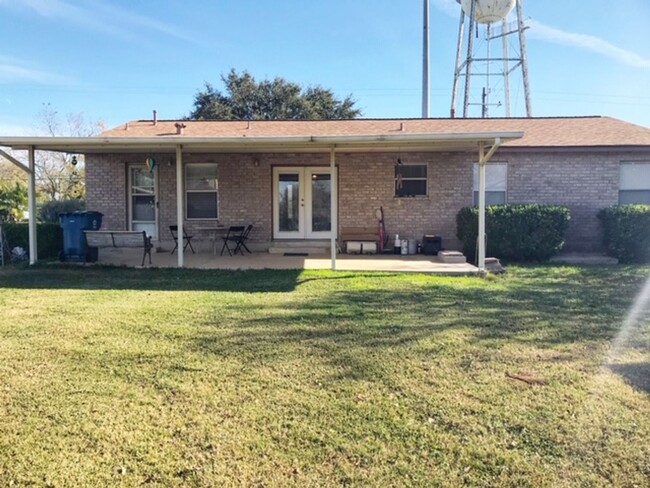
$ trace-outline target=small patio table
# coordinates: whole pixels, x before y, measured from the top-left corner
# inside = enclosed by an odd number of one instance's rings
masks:
[[[224,225],[216,225],[214,226],[210,226],[196,227],[197,231],[204,232],[208,233],[209,238],[211,243],[213,255],[217,255],[217,239],[219,238],[227,232],[229,227]]]

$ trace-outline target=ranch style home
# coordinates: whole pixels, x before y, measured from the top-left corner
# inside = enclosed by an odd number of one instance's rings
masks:
[[[546,203],[566,205],[572,214],[565,247],[567,251],[595,252],[601,249],[601,230],[597,215],[600,209],[616,203],[650,203],[650,129],[608,117],[575,117],[484,119],[402,119],[307,121],[211,121],[157,120],[155,113],[153,119],[132,121],[89,138],[0,138],[0,145],[29,151],[45,149],[85,154],[87,209],[103,213],[102,230],[145,230],[158,246],[171,251],[174,244],[168,227],[176,225],[199,241],[211,227],[253,224],[249,248],[263,252],[289,241],[335,241],[343,228],[377,226],[376,210],[383,207],[386,231],[392,237],[419,239],[424,235],[440,236],[445,249],[461,249],[456,236],[456,214],[464,206],[510,203]],[[479,270],[484,264],[484,245],[479,248]],[[479,218],[479,236],[484,231],[484,219]],[[178,264],[183,266],[183,252],[179,252]],[[336,246],[329,246],[334,261]]]

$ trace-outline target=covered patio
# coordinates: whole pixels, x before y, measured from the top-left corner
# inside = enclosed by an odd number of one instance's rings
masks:
[[[156,254],[156,266],[199,267],[237,269],[265,268],[284,269],[288,268],[360,270],[441,272],[462,269],[461,273],[485,272],[485,227],[486,165],[502,143],[523,137],[522,131],[476,132],[438,132],[404,133],[404,122],[391,133],[376,133],[368,135],[256,136],[204,136],[165,134],[156,136],[64,137],[0,137],[0,146],[27,151],[28,165],[23,164],[4,151],[0,153],[29,175],[30,247],[30,264],[36,263],[36,223],[34,217],[36,208],[35,187],[35,151],[40,150],[87,154],[158,153],[170,155],[175,160],[176,220],[179,235],[183,235],[185,208],[184,189],[185,185],[184,160],[185,155],[201,153],[232,154],[270,153],[279,154],[321,153],[328,156],[330,173],[337,176],[337,154],[342,153],[416,152],[433,153],[470,152],[475,154],[478,165],[478,267],[443,263],[431,256],[394,257],[390,256],[349,256],[336,254],[339,225],[338,183],[336,176],[332,177],[330,206],[331,223],[330,256],[315,257],[254,255],[250,257],[222,259],[211,256],[194,256],[180,250],[173,256]],[[125,261],[112,263],[130,265],[128,256]]]

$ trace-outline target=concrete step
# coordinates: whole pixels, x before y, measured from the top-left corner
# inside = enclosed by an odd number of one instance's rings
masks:
[[[279,255],[290,253],[291,254],[306,254],[310,255],[315,254],[326,254],[330,252],[330,240],[275,240],[269,249],[269,253]]]

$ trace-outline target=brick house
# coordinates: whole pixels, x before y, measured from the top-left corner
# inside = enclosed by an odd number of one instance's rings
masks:
[[[75,151],[86,155],[87,208],[104,213],[103,229],[145,229],[164,249],[170,245],[169,225],[178,224],[199,237],[203,227],[217,224],[254,224],[253,241],[257,250],[264,250],[286,239],[334,239],[343,227],[376,225],[375,209],[383,206],[387,232],[411,239],[432,233],[442,236],[444,248],[460,248],[456,236],[456,213],[463,207],[478,204],[480,168],[485,168],[485,204],[512,203],[551,203],[569,206],[572,215],[565,249],[572,251],[599,251],[601,244],[601,230],[596,215],[601,208],[621,202],[650,202],[650,129],[607,117],[512,118],[508,119],[394,119],[325,121],[164,121],[155,119],[132,121],[107,131],[94,138],[58,139],[22,141],[22,147]],[[16,148],[18,138],[4,142],[0,137],[0,144]],[[152,172],[144,164],[148,157],[157,162]]]

